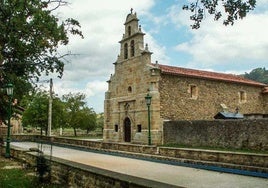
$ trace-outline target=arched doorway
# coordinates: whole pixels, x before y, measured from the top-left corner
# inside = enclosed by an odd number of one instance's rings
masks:
[[[129,117],[125,118],[124,123],[124,141],[127,142],[131,142],[131,122],[129,118],[127,118]]]

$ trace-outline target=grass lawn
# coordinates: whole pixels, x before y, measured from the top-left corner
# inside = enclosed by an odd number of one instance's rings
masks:
[[[2,156],[0,156],[0,187],[3,188],[51,188],[55,188],[60,187],[62,186],[47,184],[43,184],[38,181],[38,177],[36,175],[36,171],[35,173],[33,169],[27,169],[23,168],[21,163],[17,162],[12,159],[8,159]]]

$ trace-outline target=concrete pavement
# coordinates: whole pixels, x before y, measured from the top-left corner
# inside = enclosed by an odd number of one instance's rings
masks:
[[[52,146],[52,156],[80,163],[91,166],[121,173],[153,180],[174,185],[186,187],[199,188],[203,187],[210,188],[210,187],[227,188],[261,188],[268,187],[268,178],[263,178],[251,177],[247,176],[230,174],[192,168],[173,165],[164,164],[160,163],[122,157],[85,151],[77,149],[73,149],[55,146]],[[34,147],[38,147],[38,143],[28,142],[12,142],[12,146],[15,146],[27,149]],[[46,145],[43,145],[43,150],[46,154],[50,155],[50,146]]]

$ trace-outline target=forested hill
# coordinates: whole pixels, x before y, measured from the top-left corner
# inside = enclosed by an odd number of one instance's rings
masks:
[[[265,69],[267,68],[255,68],[257,69],[253,69],[251,72],[247,73],[246,73],[243,75],[242,76],[249,79],[263,83],[268,84],[268,70]]]

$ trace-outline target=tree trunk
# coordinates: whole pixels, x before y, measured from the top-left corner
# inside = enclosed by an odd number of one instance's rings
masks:
[[[77,135],[76,128],[72,128],[74,129],[74,135],[76,138]]]

